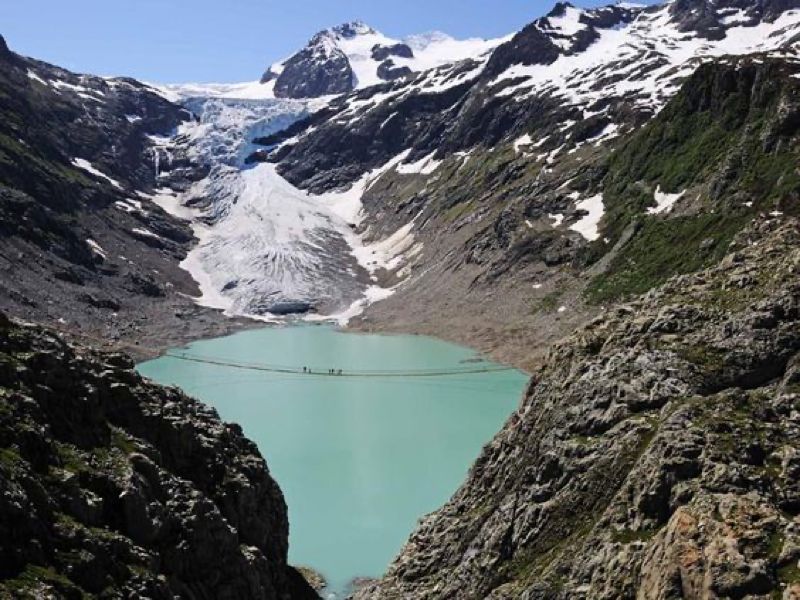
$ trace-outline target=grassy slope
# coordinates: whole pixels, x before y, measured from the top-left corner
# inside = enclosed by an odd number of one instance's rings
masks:
[[[603,185],[607,212],[604,218],[604,236],[614,243],[630,225],[636,230],[631,240],[613,260],[607,272],[593,280],[586,291],[587,299],[598,304],[645,292],[675,273],[692,272],[720,259],[733,236],[758,212],[779,211],[797,215],[800,184],[797,110],[800,105],[800,87],[784,63],[770,60],[763,64],[744,60],[738,67],[725,63],[702,66],[660,115],[631,138],[609,161],[609,170]],[[657,186],[670,193],[688,190],[684,203],[690,203],[692,208],[671,218],[647,215],[646,208],[653,205],[653,192]],[[608,246],[601,241],[592,246],[584,259],[589,263],[599,258]]]

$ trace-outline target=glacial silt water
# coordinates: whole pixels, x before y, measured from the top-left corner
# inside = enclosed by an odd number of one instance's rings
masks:
[[[168,356],[139,365],[140,372],[160,383],[175,385],[215,407],[224,420],[241,424],[246,435],[256,442],[285,495],[290,515],[290,563],[312,567],[328,579],[331,589],[341,592],[354,577],[376,577],[382,573],[413,530],[418,519],[442,505],[464,480],[469,466],[515,408],[527,379],[521,372],[509,371],[441,376],[347,377],[353,371],[400,371],[416,374],[423,370],[478,369],[495,366],[481,361],[468,349],[426,337],[349,334],[322,325],[251,330],[227,337],[195,343],[180,352],[216,360],[307,368],[313,373],[279,374],[183,360]],[[343,376],[327,376],[328,369],[342,370]]]

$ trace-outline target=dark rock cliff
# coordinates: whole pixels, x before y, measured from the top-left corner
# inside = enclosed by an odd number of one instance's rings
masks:
[[[339,45],[341,41],[375,33],[373,29],[361,22],[352,22],[319,32],[309,42],[305,47],[285,61],[277,74],[271,66],[261,78],[262,84],[275,79],[275,95],[280,98],[309,98],[346,93],[352,91],[358,83],[348,56]],[[379,46],[373,49],[373,58],[376,54],[383,57],[375,60],[386,60],[390,55],[407,56],[412,50],[402,43],[391,47],[383,48]],[[392,77],[391,64],[387,64],[384,70],[387,80]]]
[[[299,575],[287,565],[288,521],[283,496],[254,444],[243,437],[240,427],[221,422],[215,412],[176,390],[153,385],[135,373],[127,356],[99,353],[71,345],[42,329],[14,324],[0,314],[0,597],[27,598],[104,598],[285,599],[317,597]]]
[[[308,46],[290,58],[285,64],[282,73],[276,78],[275,93],[278,98],[307,98],[349,92],[354,88],[354,74],[346,55],[338,47],[326,47],[325,42],[328,35],[323,32],[313,39]]]

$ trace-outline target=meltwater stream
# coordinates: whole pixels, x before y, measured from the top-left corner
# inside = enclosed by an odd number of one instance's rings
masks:
[[[333,377],[297,374],[275,374],[186,361],[167,356],[138,366],[141,373],[163,384],[174,384],[215,407],[224,420],[237,422],[258,445],[287,499],[290,521],[290,563],[314,568],[328,579],[330,593],[342,598],[353,578],[380,576],[400,549],[419,518],[441,506],[459,486],[480,450],[516,407],[527,378],[518,371],[466,374],[444,377]],[[350,334],[323,325],[256,329],[227,337],[191,344],[190,355],[241,362],[310,368],[314,373],[327,373],[328,369],[351,371],[419,371],[423,369],[462,369],[480,359],[470,350],[426,337]]]

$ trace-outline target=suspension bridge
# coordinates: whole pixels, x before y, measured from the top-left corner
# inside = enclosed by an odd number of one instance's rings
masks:
[[[201,356],[183,352],[169,351],[164,356],[183,361],[243,370],[257,371],[270,373],[324,377],[397,378],[425,377],[430,378],[513,371],[513,367],[503,365],[489,364],[468,365],[460,367],[423,369],[371,370],[361,370],[286,366],[244,362],[226,359]]]
[[[287,375],[300,375],[310,377],[322,377],[377,378],[386,379],[455,377],[465,375],[496,373],[514,371],[514,367],[500,364],[484,363],[476,363],[462,366],[424,369],[395,369],[367,370],[311,367],[307,366],[291,366],[244,362],[226,358],[203,356],[177,350],[171,350],[162,354],[156,350],[119,341],[111,342],[96,336],[62,327],[49,325],[45,327],[65,335],[92,341],[102,349],[109,351],[132,351],[136,353],[151,353],[154,357],[163,356],[182,361],[241,370]]]

